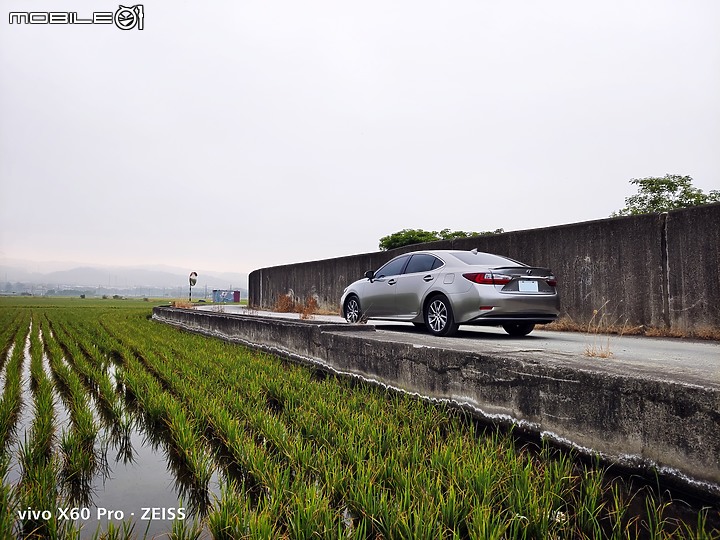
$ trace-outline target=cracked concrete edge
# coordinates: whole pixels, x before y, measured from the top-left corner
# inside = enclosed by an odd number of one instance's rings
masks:
[[[458,406],[486,421],[512,426],[588,455],[596,454],[608,462],[646,474],[653,471],[674,483],[720,499],[720,392],[670,381],[633,376],[621,376],[515,358],[495,353],[485,354],[409,344],[377,339],[374,327],[204,312],[163,307],[153,309],[153,319],[190,331],[235,342],[340,375],[353,377],[397,391]]]

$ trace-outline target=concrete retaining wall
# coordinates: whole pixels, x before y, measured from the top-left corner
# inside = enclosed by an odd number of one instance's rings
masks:
[[[395,250],[259,269],[249,275],[249,303],[262,308],[272,308],[281,295],[290,294],[299,302],[309,295],[315,296],[322,307],[339,311],[339,300],[345,287],[371,269],[375,269],[396,255],[418,249],[473,249],[504,255],[533,265],[552,267],[558,278],[563,315],[581,324],[588,324],[596,309],[603,309],[610,321],[620,325],[656,327],[690,331],[720,328],[720,203],[666,213],[614,218],[554,227],[409,246]]]
[[[718,328],[720,324],[720,204],[700,207],[686,211],[670,212],[667,217],[667,297],[669,316],[669,324],[682,330],[691,329]]]
[[[671,381],[655,375],[628,375],[602,364],[579,368],[576,359],[551,355],[534,350],[518,351],[512,355],[483,352],[459,340],[445,340],[443,347],[423,346],[399,341],[393,333],[375,331],[374,326],[322,323],[168,308],[154,308],[153,319],[186,329],[249,345],[298,361],[317,365],[336,372],[360,377],[430,398],[452,400],[487,420],[518,424],[524,429],[582,449],[600,452],[609,460],[638,469],[657,467],[662,475],[697,487],[715,497],[720,497],[720,390],[715,384],[706,388]]]

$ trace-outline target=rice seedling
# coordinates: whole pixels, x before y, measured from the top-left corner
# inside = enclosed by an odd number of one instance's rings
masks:
[[[9,457],[4,455],[0,455],[0,531],[11,531],[14,525],[14,517],[16,513],[17,505],[17,501],[10,484],[6,481],[9,465]]]
[[[608,536],[614,540],[620,540],[624,538],[632,537],[630,531],[636,518],[626,519],[628,512],[628,506],[625,495],[625,489],[619,480],[611,482],[609,490],[611,511],[609,518],[611,525],[611,530]]]
[[[91,481],[100,463],[95,447],[99,429],[90,406],[85,388],[77,375],[66,362],[64,352],[56,336],[47,326],[43,325],[44,342],[54,380],[70,414],[72,425],[70,431],[62,434],[60,445],[62,460],[61,478],[71,502],[89,503]]]
[[[468,531],[468,537],[473,540],[499,540],[507,538],[508,526],[509,520],[506,513],[502,511],[498,512],[493,507],[482,505],[473,509],[470,517]]]
[[[168,536],[169,540],[199,540],[204,536],[205,529],[202,521],[195,519],[184,519],[182,520],[177,520],[173,522],[172,529]]]
[[[106,364],[100,356],[99,351],[88,341],[88,336],[74,327],[72,332],[62,325],[57,324],[54,328],[60,344],[70,365],[78,375],[88,392],[95,398],[99,410],[105,417],[109,424],[122,425],[123,415],[122,408],[114,387],[105,368]]]
[[[25,317],[24,313],[20,311],[6,310],[0,311],[0,371],[4,366],[6,361],[13,346],[17,332]]]
[[[55,400],[51,384],[47,378],[42,378],[39,381],[35,395],[35,417],[32,428],[31,435],[32,445],[36,455],[33,460],[42,461],[47,461],[51,456],[55,439],[56,430],[55,407]]]
[[[578,496],[577,513],[576,515],[577,523],[581,530],[590,532],[593,537],[601,537],[603,531],[601,523],[602,513],[605,503],[603,495],[604,491],[602,473],[600,469],[586,467],[580,480],[580,488]]]
[[[19,463],[22,470],[20,482],[16,487],[14,495],[19,508],[25,509],[17,527],[19,533],[28,538],[70,538],[74,535],[72,524],[58,521],[54,515],[54,511],[60,503],[60,494],[58,488],[59,462],[53,451],[55,439],[55,403],[52,385],[42,366],[42,347],[40,341],[39,325],[34,324],[30,335],[31,376],[35,407],[31,428],[25,432],[25,443],[19,447]]]
[[[716,538],[719,536],[705,533],[709,530],[707,523],[708,515],[711,509],[709,508],[704,508],[699,512],[697,514],[697,519],[695,523],[682,522],[682,532],[680,536],[688,539],[709,540],[712,538]]]
[[[10,358],[6,365],[4,387],[0,409],[0,452],[5,453],[16,428],[16,424],[22,405],[22,395],[21,377],[24,354],[23,344],[25,343],[28,332],[29,317],[24,317],[17,329]]]
[[[99,525],[92,538],[94,540],[134,540],[137,536],[135,532],[135,523],[128,521],[124,521],[118,525],[110,521],[104,531]]]
[[[332,535],[337,529],[335,514],[330,505],[329,501],[317,484],[308,486],[303,483],[294,489],[291,484],[291,495],[288,502],[291,508],[287,520],[287,529],[291,537],[296,539],[325,538]]]
[[[227,481],[221,488],[221,498],[215,503],[213,511],[207,516],[207,526],[213,537],[217,540],[234,540],[240,538],[280,538],[279,532],[270,518],[265,512],[258,512],[246,497],[241,494],[246,492],[245,485],[239,485],[233,481]]]
[[[651,540],[657,540],[669,536],[666,529],[670,526],[670,522],[664,515],[668,507],[671,503],[657,500],[654,493],[650,493],[645,499],[646,520],[641,520],[641,525]]]
[[[51,387],[47,381],[43,381],[38,387],[35,396],[35,415],[30,433],[29,446],[28,450],[20,453],[25,458],[20,460],[25,469],[31,467],[35,464],[46,464],[51,458],[55,434],[55,405]]]
[[[57,453],[50,460],[59,476],[81,476],[94,468],[87,461],[90,440],[97,446],[98,433],[91,406],[110,427],[132,419],[165,457],[178,482],[174,489],[196,512],[193,522],[169,523],[166,533],[175,538],[198,538],[201,530],[217,538],[631,538],[638,534],[680,538],[718,535],[712,512],[701,512],[680,527],[670,518],[675,501],[663,502],[609,479],[598,462],[581,467],[571,454],[553,451],[547,445],[519,444],[513,434],[480,426],[464,412],[339,377],[325,375],[234,345],[183,332],[148,320],[148,307],[99,307],[80,309],[41,309],[37,325],[43,341],[30,334],[30,357],[35,357],[39,342],[49,358],[52,376],[45,384],[36,363],[31,363],[31,377],[36,377],[35,394],[37,435],[27,440],[28,464],[34,459],[30,451],[50,431],[38,419],[52,409],[41,397],[53,385],[70,411],[73,427],[61,436]],[[96,537],[120,538],[129,536],[123,525],[114,524],[96,532]],[[15,505],[21,490],[0,495],[0,504]],[[215,474],[223,480],[219,496],[213,496],[208,486]]]
[[[137,409],[142,412],[147,431],[152,433],[158,444],[165,444],[168,448],[168,456],[176,473],[177,485],[181,496],[187,499],[193,512],[197,512],[203,515],[207,512],[209,501],[209,484],[215,469],[214,461],[207,450],[201,429],[172,393],[165,390],[160,380],[144,369],[144,364],[134,355],[124,358],[122,370],[123,378],[128,393],[136,403]]]
[[[16,491],[19,508],[27,509],[20,521],[20,528],[24,537],[53,538],[61,537],[60,533],[67,527],[61,526],[56,519],[48,518],[45,512],[53,512],[58,505],[57,474],[57,464],[54,459],[46,460],[38,459],[39,453],[33,447],[32,441],[27,441],[20,450],[23,473],[22,480]]]

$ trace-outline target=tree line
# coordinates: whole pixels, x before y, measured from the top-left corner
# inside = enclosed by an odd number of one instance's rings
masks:
[[[625,199],[625,207],[612,213],[610,217],[614,217],[666,212],[672,210],[711,203],[720,202],[720,190],[712,190],[707,194],[692,185],[693,179],[689,176],[667,174],[663,177],[651,177],[629,180],[631,184],[638,186],[638,193]],[[436,241],[504,233],[504,228],[481,232],[451,231],[447,228],[440,231],[428,231],[421,229],[404,229],[381,238],[379,242],[379,250],[389,250],[408,245]]]

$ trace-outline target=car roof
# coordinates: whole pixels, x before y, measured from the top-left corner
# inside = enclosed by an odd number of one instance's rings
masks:
[[[437,256],[442,258],[442,255],[450,255],[474,253],[481,256],[484,255],[501,258],[513,263],[524,266],[528,266],[526,264],[506,256],[487,252],[481,252],[476,249],[470,250],[446,249],[444,250],[422,250],[410,251],[399,255],[393,258],[394,259],[399,257],[417,254],[428,254]],[[492,264],[478,262],[477,266],[492,266]],[[468,262],[458,259],[465,264],[469,264]]]
[[[475,250],[444,249],[430,249],[426,250],[422,250],[410,251],[397,256],[416,254],[416,253],[439,254],[469,253],[474,251],[479,254],[486,254],[500,256],[504,257],[504,256],[491,253],[487,252],[483,252]]]

